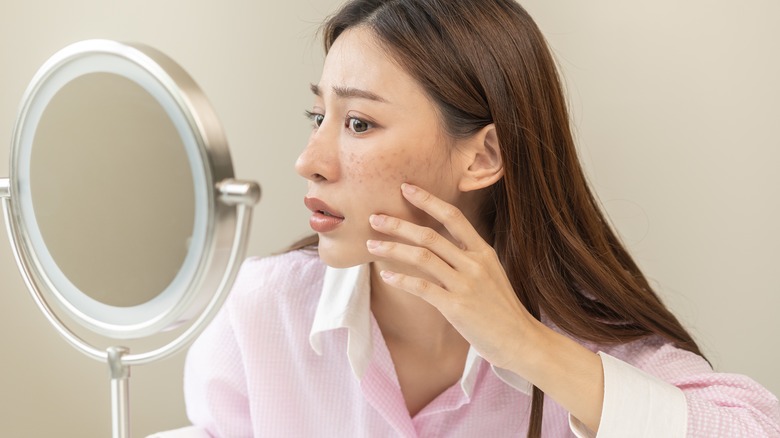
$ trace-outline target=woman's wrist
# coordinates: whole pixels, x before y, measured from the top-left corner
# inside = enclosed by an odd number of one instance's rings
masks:
[[[534,370],[543,366],[549,355],[547,351],[549,341],[547,332],[552,330],[529,314],[525,314],[519,321],[519,327],[514,330],[512,334],[506,337],[508,341],[505,348],[506,356],[494,365],[512,372],[527,379],[529,374],[535,374]]]
[[[507,362],[507,369],[527,380],[553,399],[594,432],[598,429],[603,402],[603,370],[600,357],[570,338],[553,330],[535,319],[531,319],[524,330],[522,346]]]

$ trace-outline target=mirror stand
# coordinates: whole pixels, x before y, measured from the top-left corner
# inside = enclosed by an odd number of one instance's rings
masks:
[[[33,299],[46,318],[65,339],[78,350],[90,357],[108,364],[110,373],[112,408],[112,438],[129,438],[129,388],[130,366],[145,364],[171,356],[190,344],[215,316],[226,298],[238,272],[248,239],[252,208],[260,200],[260,187],[256,182],[230,179],[226,179],[216,184],[217,198],[221,204],[235,207],[237,223],[231,245],[226,268],[213,296],[196,320],[177,337],[161,347],[144,353],[131,354],[128,348],[120,346],[111,346],[105,352],[98,349],[74,333],[53,310],[38,286],[39,280],[30,269],[30,264],[26,263],[27,255],[22,253],[22,246],[17,244],[12,245],[14,257],[25,284]],[[0,199],[6,220],[6,229],[11,243],[18,243],[21,238],[19,230],[15,229],[10,203],[10,183],[8,178],[0,178]]]
[[[107,361],[110,369],[111,389],[112,429],[112,436],[115,438],[129,438],[129,387],[130,367],[122,362],[122,357],[129,353],[129,349],[125,347],[112,346],[107,349]]]

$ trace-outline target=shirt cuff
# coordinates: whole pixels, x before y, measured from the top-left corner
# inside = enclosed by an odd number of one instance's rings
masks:
[[[685,437],[687,430],[687,403],[683,392],[678,388],[662,380],[605,353],[599,351],[604,373],[604,398],[598,433],[594,434],[576,418],[569,414],[569,422],[572,432],[579,438],[607,438],[633,436],[638,437]]]

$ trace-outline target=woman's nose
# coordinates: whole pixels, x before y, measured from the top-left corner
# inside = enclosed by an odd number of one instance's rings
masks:
[[[307,179],[313,182],[319,182],[334,181],[339,177],[338,150],[337,141],[329,136],[322,126],[317,130],[312,132],[307,145],[296,161],[295,168],[298,174]]]

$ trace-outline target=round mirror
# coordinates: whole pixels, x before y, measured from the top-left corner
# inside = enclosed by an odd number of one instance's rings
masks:
[[[96,333],[113,338],[141,338],[176,326],[200,314],[212,302],[215,291],[227,287],[235,273],[235,259],[244,250],[237,236],[245,232],[238,205],[251,206],[260,194],[254,183],[236,184],[224,135],[208,102],[190,77],[170,59],[152,48],[103,40],[89,40],[70,45],[50,58],[34,77],[25,95],[15,130],[11,155],[8,219],[21,270],[46,307],[51,304],[65,311],[72,319]]]

